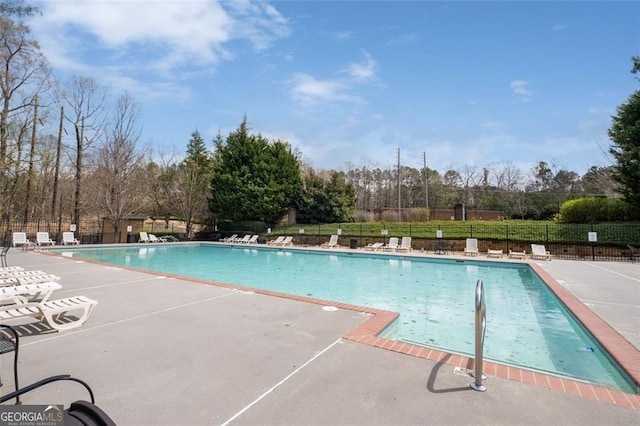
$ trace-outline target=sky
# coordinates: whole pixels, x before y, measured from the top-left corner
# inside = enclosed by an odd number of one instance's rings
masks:
[[[440,172],[507,162],[527,172],[539,161],[582,174],[592,166],[610,166],[608,129],[617,109],[640,85],[633,74],[631,56],[640,55],[640,1],[353,1],[73,0],[28,1],[39,7],[42,13],[28,22],[57,78],[91,77],[115,94],[129,93],[141,107],[142,143],[157,155],[183,155],[192,133],[197,129],[211,148],[218,132],[224,137],[238,128],[245,115],[251,132],[273,140],[284,140],[300,151],[305,162],[317,169],[347,170],[356,167],[393,167],[399,154],[402,165],[421,169],[426,154],[427,166]]]

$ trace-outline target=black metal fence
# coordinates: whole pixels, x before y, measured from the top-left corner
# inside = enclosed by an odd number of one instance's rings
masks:
[[[12,245],[13,232],[25,232],[30,241],[35,242],[37,232],[48,232],[52,240],[57,243],[60,243],[62,239],[62,233],[72,230],[71,223],[62,221],[40,220],[29,221],[31,222],[13,221],[15,222],[0,221],[0,238],[2,246]],[[88,221],[84,223],[81,228],[74,231],[75,236],[82,244],[98,244],[102,242],[102,223],[97,221]]]
[[[25,232],[30,241],[35,242],[37,232],[48,232],[51,239],[57,243],[61,243],[62,237],[62,233],[72,230],[72,224],[68,221],[35,220],[26,223],[22,221],[4,222],[0,221],[0,246],[12,245],[13,232]],[[88,220],[84,222],[80,228],[76,227],[74,233],[75,237],[83,244],[102,244],[104,232],[102,220]],[[159,235],[171,235],[178,236],[184,240],[185,228],[184,224],[179,224],[174,221],[167,223],[163,220],[157,220],[145,224],[144,230],[150,233],[155,233]]]
[[[506,255],[510,250],[531,252],[531,244],[544,244],[554,258],[584,260],[635,261],[640,243],[640,224],[632,223],[580,225],[556,224],[523,224],[479,223],[468,221],[451,223],[433,222],[408,223],[402,222],[349,223],[281,226],[271,229],[254,222],[235,227],[231,224],[224,227],[223,231],[210,234],[201,234],[201,239],[215,239],[236,233],[243,235],[249,233],[262,235],[261,241],[266,241],[280,235],[294,236],[294,243],[302,245],[318,245],[328,241],[330,234],[340,234],[340,245],[351,246],[356,245],[360,247],[377,242],[387,242],[389,237],[411,236],[413,250],[433,251],[437,243],[453,252],[464,251],[466,238],[477,238],[480,252],[490,249],[502,249]],[[36,232],[48,232],[53,240],[59,243],[62,237],[62,233],[71,229],[70,222],[39,220],[26,223],[20,222],[0,222],[0,237],[2,246],[12,245],[13,232],[26,232],[29,239],[35,241]],[[75,236],[84,244],[102,244],[102,221],[88,221],[75,231]],[[172,226],[167,227],[162,224],[146,231],[168,233],[183,231]]]
[[[546,224],[486,224],[469,222],[437,223],[357,223],[302,225],[292,225],[271,229],[273,235],[292,235],[297,244],[318,245],[328,240],[331,234],[340,234],[342,246],[353,246],[352,238],[356,240],[356,244],[360,247],[377,242],[387,242],[389,237],[411,236],[413,250],[433,251],[436,246],[448,248],[450,252],[463,251],[467,238],[477,238],[480,252],[490,250],[502,250],[507,255],[510,250],[531,253],[531,244],[543,244],[554,258],[584,260],[635,261],[640,243],[640,224],[596,224],[590,225]]]

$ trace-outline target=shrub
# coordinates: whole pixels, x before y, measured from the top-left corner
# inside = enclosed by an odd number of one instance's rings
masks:
[[[562,223],[582,223],[580,224],[619,221],[623,221],[628,219],[628,205],[623,199],[614,199],[590,197],[570,200],[562,204],[557,220]]]

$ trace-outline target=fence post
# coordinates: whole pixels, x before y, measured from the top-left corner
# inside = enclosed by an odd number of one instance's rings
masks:
[[[509,252],[510,245],[509,226],[507,225],[505,225],[506,229],[506,236],[507,246],[506,251]]]

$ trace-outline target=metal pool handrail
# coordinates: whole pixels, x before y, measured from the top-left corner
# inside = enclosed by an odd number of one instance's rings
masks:
[[[487,379],[483,374],[483,350],[486,325],[486,307],[483,288],[483,280],[478,280],[476,285],[475,302],[475,362],[474,375],[475,381],[469,385],[471,388],[477,391],[484,392],[487,388],[482,384],[482,380]]]

